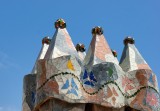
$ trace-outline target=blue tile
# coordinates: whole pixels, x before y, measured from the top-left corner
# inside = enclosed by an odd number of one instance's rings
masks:
[[[66,82],[61,89],[68,89],[69,85],[69,81],[68,78]]]
[[[93,72],[91,70],[90,74],[89,78],[90,76],[90,80],[93,80],[91,81],[97,82],[97,81],[94,76]]]
[[[150,83],[154,84],[153,79],[153,77],[151,73],[149,80]]]
[[[95,86],[91,81],[91,86],[94,87]]]
[[[88,78],[88,74],[86,70],[85,71],[83,77],[83,79],[87,79]]]
[[[73,94],[77,96],[78,96],[77,91],[73,88],[70,90],[68,90],[67,94]]]
[[[32,102],[35,103],[35,93],[33,92],[31,92]]]
[[[84,81],[84,84],[89,85],[91,85],[91,82],[90,81],[86,81],[85,83]]]
[[[71,81],[72,88],[74,88],[78,90],[78,88],[76,84],[73,79],[73,77]]]

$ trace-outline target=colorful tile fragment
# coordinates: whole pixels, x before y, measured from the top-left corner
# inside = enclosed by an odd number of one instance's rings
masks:
[[[96,82],[97,82],[97,81],[92,71],[89,73],[85,70],[84,72],[83,79],[85,82],[83,83],[92,87],[94,87]]]
[[[77,96],[78,96],[78,92],[77,94],[78,88],[74,80],[73,79],[72,77],[71,82],[72,83],[69,83],[69,79],[67,79],[65,83],[61,89],[68,89],[67,94],[73,94]]]

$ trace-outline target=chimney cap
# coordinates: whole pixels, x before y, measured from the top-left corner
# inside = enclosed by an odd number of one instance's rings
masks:
[[[85,45],[84,44],[78,43],[76,46],[77,53],[78,51],[82,52],[85,52],[86,48],[85,50]]]
[[[48,37],[50,36],[47,36],[43,38],[42,41],[43,46],[44,44],[48,44],[49,45],[51,41],[52,40]]]
[[[94,35],[99,34],[97,35],[102,35],[103,34],[103,30],[102,27],[98,26],[97,26],[93,28],[92,29],[92,34]]]
[[[130,37],[132,36],[127,36],[124,40],[123,42],[125,46],[126,45],[129,43],[130,44],[135,44],[135,42],[134,38]]]
[[[113,53],[114,57],[117,57],[117,53],[116,50],[112,50],[112,55]]]
[[[55,23],[55,27],[56,29],[61,28],[61,29],[66,28],[66,24],[64,20],[61,18],[59,20],[58,18],[56,22]]]

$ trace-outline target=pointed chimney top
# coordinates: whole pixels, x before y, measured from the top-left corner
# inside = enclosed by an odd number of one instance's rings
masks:
[[[151,70],[151,69],[140,53],[134,44],[135,43],[134,39],[130,37],[126,37],[124,40],[125,47],[124,47],[122,55],[120,61],[120,65],[125,72],[129,72],[134,70],[143,69],[147,69]]]
[[[36,61],[31,73],[34,74],[38,73],[37,72],[37,64],[38,60],[43,59],[44,59],[45,56],[51,41],[51,39],[47,36],[43,38],[42,41],[42,46]]]
[[[56,29],[61,28],[61,29],[66,28],[66,24],[64,20],[60,18],[61,19],[58,19],[55,23],[55,27]]]
[[[92,35],[97,35],[95,34],[99,35],[102,35],[103,34],[103,30],[102,27],[98,26],[97,26],[93,28],[92,29]]]
[[[49,45],[51,41],[51,39],[47,36],[43,38],[42,41],[43,46],[44,44],[48,44]]]
[[[124,39],[123,43],[124,41],[124,45],[127,45],[129,43],[130,44],[134,44],[135,42],[134,38],[133,38],[129,36],[128,36]]]

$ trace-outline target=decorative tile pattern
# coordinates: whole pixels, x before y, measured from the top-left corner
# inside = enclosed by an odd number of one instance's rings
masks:
[[[67,77],[67,74],[65,78],[62,77],[62,79],[66,82],[62,83],[59,82],[59,85],[60,83],[62,87],[60,91],[61,94],[65,94],[66,96],[67,97],[71,99],[79,99],[81,96],[81,91],[79,91],[80,85],[81,84],[76,82],[78,81],[72,78],[70,78],[72,77],[68,75]]]
[[[43,60],[38,60],[37,71],[38,72],[36,77],[37,85],[36,93],[29,93],[32,103],[35,103],[35,106],[41,105],[41,104],[49,99],[55,98],[66,102],[73,103],[93,103],[107,107],[117,108],[121,108],[125,106],[129,106],[135,109],[145,111],[145,110],[152,111],[160,111],[160,96],[157,83],[156,77],[151,70],[143,58],[134,45],[134,41],[129,41],[125,42],[125,46],[121,61],[119,66],[117,58],[113,56],[113,54],[103,34],[103,31],[99,28],[92,30],[93,36],[88,52],[84,60],[80,57],[76,50],[68,33],[65,28],[64,21],[58,20],[55,25],[57,29],[55,34],[47,51]]]
[[[90,85],[88,86],[94,87],[96,82],[97,82],[97,81],[92,71],[89,73],[85,70],[84,73],[83,78],[85,86],[86,85]]]
[[[79,95],[77,94],[78,88],[76,84],[73,79],[72,77],[71,82],[72,83],[69,83],[69,79],[66,80],[66,82],[61,89],[63,90],[64,89],[68,89],[67,94],[73,94],[77,96]]]

